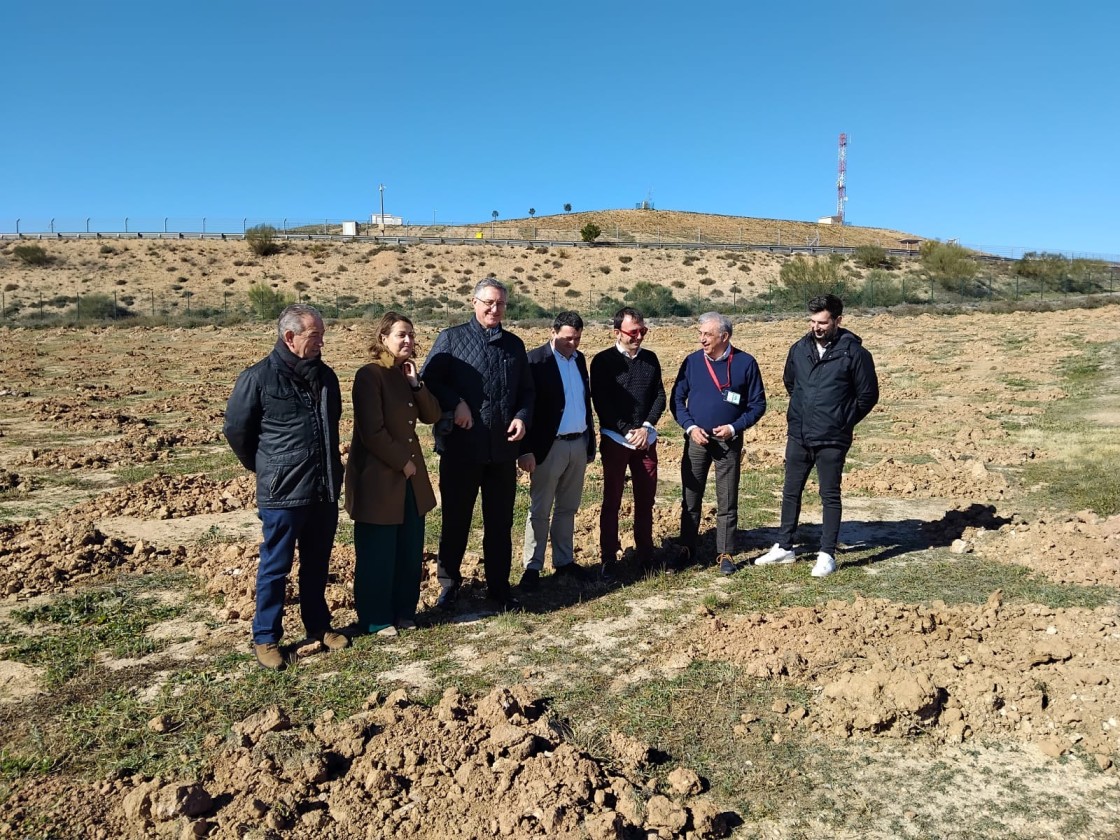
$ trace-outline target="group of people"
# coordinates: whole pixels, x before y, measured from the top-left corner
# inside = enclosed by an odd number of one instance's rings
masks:
[[[287,662],[280,647],[285,587],[298,546],[301,619],[308,635],[330,650],[344,648],[351,640],[332,627],[324,593],[343,483],[346,510],[354,521],[354,592],[358,632],[392,635],[415,627],[422,575],[425,515],[437,505],[418,437],[417,424],[433,424],[439,470],[442,523],[438,549],[439,609],[454,609],[462,583],[461,567],[479,495],[483,521],[482,555],[488,597],[500,611],[519,608],[511,586],[513,512],[518,468],[530,475],[530,508],[525,527],[520,591],[527,594],[539,586],[549,543],[554,577],[614,579],[621,559],[619,516],[627,474],[632,485],[635,558],[645,569],[654,565],[653,508],[658,479],[657,425],[667,407],[684,432],[680,536],[671,567],[697,562],[703,492],[714,464],[716,491],[715,561],[723,574],[734,574],[744,433],[764,416],[767,399],[755,357],[733,345],[731,320],[715,311],[699,316],[699,349],[685,358],[667,395],[658,356],[643,345],[649,330],[640,311],[624,306],[613,317],[614,346],[587,360],[579,350],[584,324],[576,311],[556,315],[549,340],[531,351],[502,324],[509,293],[501,282],[489,276],[473,288],[471,320],[440,332],[421,370],[417,367],[414,324],[392,310],[380,317],[370,349],[372,361],[358,370],[353,383],[354,432],[345,471],[339,455],[338,430],[342,404],[339,379],[321,359],[324,322],[314,307],[294,303],[279,316],[277,342],[269,356],[242,372],[229,399],[223,432],[241,463],[257,475],[257,503],[263,530],[252,633],[255,658],[264,668],[283,669]],[[877,404],[878,386],[873,360],[856,335],[840,327],[844,303],[831,294],[809,300],[809,331],[789,349],[782,380],[790,398],[779,540],[756,564],[792,563],[802,493],[813,466],[817,468],[823,511],[821,541],[812,576],[833,573],[841,510],[841,475],[854,428]],[[597,436],[603,476],[598,570],[575,563],[574,532],[587,466],[594,461]]]

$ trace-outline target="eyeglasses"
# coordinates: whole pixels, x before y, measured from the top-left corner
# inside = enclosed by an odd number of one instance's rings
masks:
[[[506,308],[507,302],[499,299],[495,300],[486,300],[475,297],[474,300],[485,308],[490,309],[498,310]]]
[[[620,333],[633,339],[642,338],[649,332],[649,327],[643,326],[635,330],[630,331],[619,328]]]

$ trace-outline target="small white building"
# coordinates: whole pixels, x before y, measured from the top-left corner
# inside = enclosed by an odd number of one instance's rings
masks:
[[[818,224],[829,225],[839,225],[843,224],[842,217],[838,215],[833,215],[831,216],[820,217],[817,222]]]
[[[371,215],[371,224],[375,226],[402,226],[402,217],[386,214],[383,215],[379,213]]]

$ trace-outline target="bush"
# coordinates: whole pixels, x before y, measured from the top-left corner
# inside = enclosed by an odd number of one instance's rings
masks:
[[[253,253],[259,256],[269,256],[280,252],[282,246],[275,239],[277,231],[272,225],[263,224],[249,228],[245,234],[245,239]]]
[[[14,257],[25,265],[38,266],[44,266],[49,264],[55,260],[45,249],[38,245],[32,244],[26,244],[22,245],[17,245],[11,250]]]
[[[856,248],[853,255],[854,261],[863,268],[872,269],[882,268],[887,269],[896,267],[894,261],[888,257],[885,249],[876,245],[861,245]]]
[[[289,296],[262,283],[258,283],[250,287],[248,291],[249,302],[255,316],[262,320],[275,320],[288,304],[293,302]]]
[[[587,222],[580,230],[582,241],[590,243],[597,239],[601,233],[601,228],[593,222]]]
[[[830,293],[844,298],[851,283],[851,275],[844,263],[843,257],[834,254],[826,259],[808,259],[799,255],[781,266],[779,275],[780,281],[784,287],[784,298],[793,303],[803,303],[816,296]]]
[[[670,289],[665,286],[644,281],[639,281],[625,294],[625,303],[641,311],[645,317],[687,316],[693,314],[693,310],[691,306],[676,299]]]
[[[970,251],[955,243],[945,243],[932,240],[927,240],[921,244],[920,250],[922,267],[927,276],[939,283],[944,288],[951,291],[966,290],[972,289],[972,281],[978,272],[979,268]]]
[[[127,317],[133,314],[127,309],[118,305],[113,296],[99,293],[81,295],[76,298],[71,314],[76,320],[101,320]]]

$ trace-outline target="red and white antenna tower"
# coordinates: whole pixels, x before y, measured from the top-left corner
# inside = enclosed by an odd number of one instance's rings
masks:
[[[846,189],[846,161],[847,139],[846,133],[840,133],[839,138],[838,165],[837,194],[837,206],[836,215],[838,224],[845,225],[845,204],[847,200]]]

